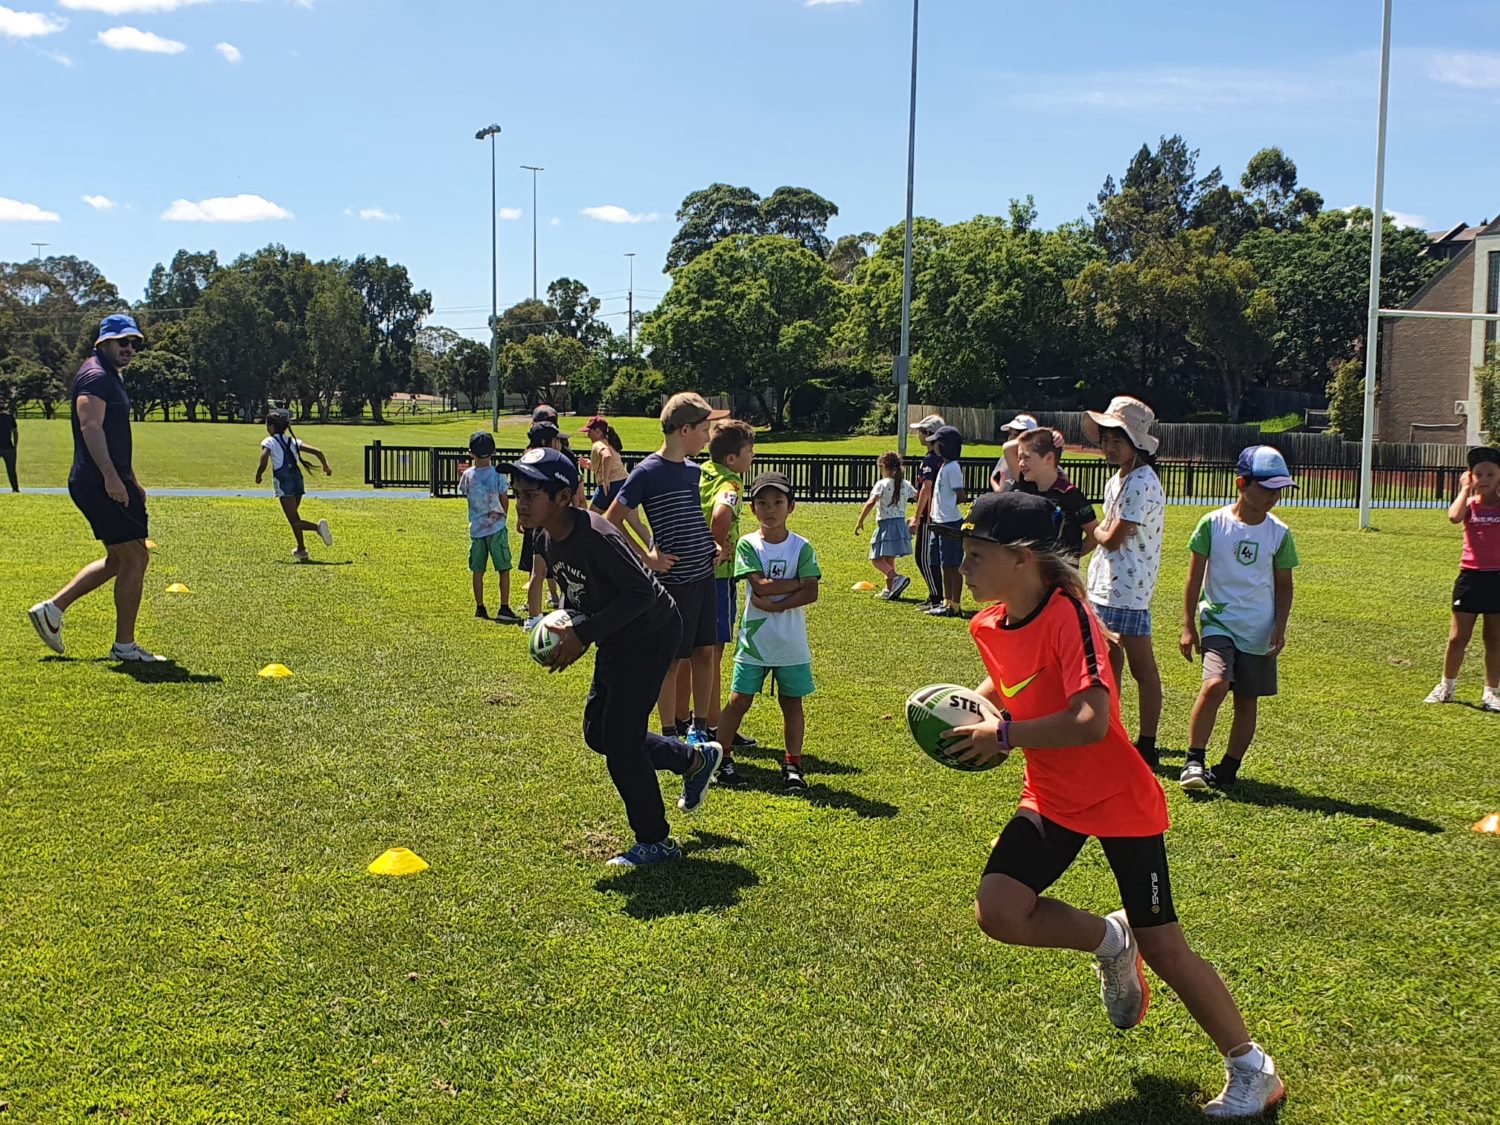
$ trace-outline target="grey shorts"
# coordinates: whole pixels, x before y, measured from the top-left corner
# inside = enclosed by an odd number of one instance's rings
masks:
[[[1273,655],[1253,654],[1238,650],[1230,638],[1220,635],[1209,635],[1201,638],[1203,681],[1227,680],[1235,694],[1258,697],[1275,696],[1278,692],[1277,658]]]

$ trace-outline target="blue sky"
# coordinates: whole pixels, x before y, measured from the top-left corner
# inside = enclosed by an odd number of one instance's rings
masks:
[[[33,240],[96,261],[132,300],[140,297],[150,268],[180,247],[218,250],[222,260],[275,240],[319,257],[380,253],[405,263],[435,298],[435,321],[481,336],[489,302],[489,152],[473,132],[499,122],[501,307],[531,294],[531,176],[517,165],[539,164],[540,285],[564,273],[584,280],[622,327],[628,251],[635,251],[637,306],[650,307],[669,283],[660,271],[681,198],[714,180],[748,185],[765,194],[784,183],[812,187],[842,208],[830,234],[884,229],[903,215],[910,4],[907,0],[501,0],[0,0],[0,67],[8,78],[7,152],[0,164],[0,259],[30,258]],[[1056,0],[1052,4],[929,0],[922,8],[916,211],[948,222],[1004,210],[1009,197],[1033,193],[1044,224],[1076,218],[1141,143],[1176,131],[1233,178],[1258,147],[1280,144],[1331,207],[1371,200],[1380,0],[1268,1],[1256,6],[1157,0]],[[1500,5],[1459,0],[1397,0],[1386,208],[1432,228],[1500,213],[1500,151],[1494,143],[1500,59]]]

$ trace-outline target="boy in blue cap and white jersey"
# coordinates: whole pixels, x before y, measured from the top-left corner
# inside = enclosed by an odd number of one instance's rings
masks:
[[[1290,528],[1271,512],[1285,489],[1297,486],[1280,451],[1262,444],[1243,450],[1236,465],[1239,499],[1202,517],[1190,540],[1190,567],[1184,602],[1184,626],[1179,648],[1190,662],[1195,650],[1202,654],[1203,683],[1192,712],[1187,763],[1179,778],[1184,791],[1231,787],[1257,728],[1259,698],[1278,694],[1277,657],[1285,645],[1287,624],[1293,601],[1293,570],[1300,563]],[[1233,691],[1234,716],[1225,757],[1209,771],[1205,753],[1221,703]]]

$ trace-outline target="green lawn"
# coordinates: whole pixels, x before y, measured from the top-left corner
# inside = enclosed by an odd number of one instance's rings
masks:
[[[133,426],[136,471],[146,487],[252,487],[264,428],[258,425],[150,421]],[[488,429],[489,415],[452,414],[388,425],[313,424],[294,426],[294,433],[327,453],[335,476],[310,478],[309,487],[363,488],[363,447],[377,439],[388,445],[464,446],[475,429]],[[64,486],[72,457],[72,437],[68,420],[21,419],[18,473],[23,487]],[[846,437],[762,432],[758,445],[768,451],[876,456],[895,447],[894,437]],[[627,450],[651,450],[661,445],[661,430],[656,418],[622,418],[615,421]],[[499,441],[502,446],[524,447],[530,416],[502,416]],[[587,418],[564,417],[565,432],[574,431],[574,448],[583,451],[587,440],[576,432]],[[966,446],[967,455],[999,457],[1000,446],[976,443]],[[908,451],[921,450],[913,438]]]
[[[900,715],[905,694],[922,683],[981,677],[965,627],[849,591],[869,570],[850,506],[805,506],[792,522],[818,546],[828,580],[810,618],[820,689],[809,705],[809,797],[779,796],[771,752],[747,754],[748,792],[716,792],[694,819],[669,811],[690,856],[672,870],[611,875],[600,863],[621,841],[625,818],[602,765],[578,737],[588,664],[548,677],[524,657],[521,634],[471,618],[463,510],[443,501],[308,502],[307,515],[329,515],[339,539],[312,567],[288,565],[288,534],[270,500],[157,500],[141,640],[179,659],[159,676],[104,664],[111,607],[97,594],[68,615],[69,658],[47,655],[21,613],[93,553],[66,497],[0,496],[0,916],[0,1097],[6,1121],[261,1122],[1004,1122],[1088,1125],[1188,1122],[1221,1081],[1217,1059],[1176,998],[1159,987],[1147,1023],[1128,1035],[1108,1027],[1086,956],[1003,948],[976,931],[971,899],[989,844],[1018,796],[1019,762],[980,776],[943,771],[911,746]],[[1438,513],[1381,513],[1379,534],[1359,536],[1351,512],[1291,511],[1304,563],[1282,681],[1236,794],[1194,802],[1169,785],[1175,894],[1190,937],[1220,967],[1291,1086],[1284,1123],[1493,1122],[1500,1020],[1500,947],[1495,940],[1500,842],[1468,827],[1500,804],[1500,716],[1418,703],[1437,676],[1457,541]],[[1170,551],[1156,608],[1167,684],[1166,761],[1178,767],[1196,673],[1172,651],[1185,552]],[[1117,905],[1108,867],[1092,845],[1058,888],[1069,900],[1102,911]],[[389,845],[409,845],[433,865],[419,877],[381,880],[363,868]],[[780,743],[776,707],[762,700],[746,728],[771,748]],[[1197,512],[1172,508],[1169,542],[1184,543]],[[268,661],[289,664],[293,680],[258,679]],[[1461,691],[1477,699],[1478,661],[1471,659]],[[249,434],[225,454],[249,460]]]

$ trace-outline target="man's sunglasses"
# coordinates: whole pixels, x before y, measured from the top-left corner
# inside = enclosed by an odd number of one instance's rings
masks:
[[[143,340],[126,337],[120,337],[115,340],[118,347],[128,347],[134,350],[143,350],[145,345]]]

